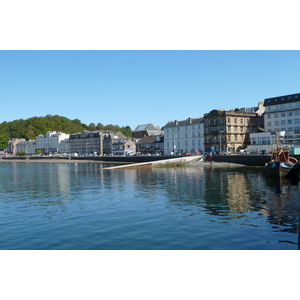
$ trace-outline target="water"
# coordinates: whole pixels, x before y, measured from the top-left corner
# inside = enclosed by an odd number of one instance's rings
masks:
[[[279,250],[298,249],[300,198],[300,187],[287,181],[267,180],[261,168],[220,166],[216,162],[212,168],[209,164],[199,163],[189,167],[175,168],[149,168],[105,170],[108,165],[95,163],[85,163],[5,162],[0,164],[0,249],[75,249],[104,249],[108,250],[143,249],[202,249],[209,250],[274,249]]]

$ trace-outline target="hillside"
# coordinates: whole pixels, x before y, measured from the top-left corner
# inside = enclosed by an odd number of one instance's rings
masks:
[[[71,134],[71,133],[80,132],[84,130],[109,130],[118,131],[122,132],[125,136],[131,137],[131,128],[128,126],[124,127],[120,127],[117,125],[104,125],[100,123],[95,124],[91,123],[88,125],[81,123],[81,121],[77,119],[71,120],[65,117],[56,115],[48,115],[44,117],[33,117],[25,120],[23,119],[16,120],[9,122],[4,122],[0,124],[0,149],[5,149],[7,146],[8,140],[15,138],[36,139],[37,135],[44,134],[48,131],[58,131]]]

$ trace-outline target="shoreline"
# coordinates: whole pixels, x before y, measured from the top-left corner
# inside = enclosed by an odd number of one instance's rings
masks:
[[[53,158],[31,159],[22,159],[8,158],[4,159],[0,158],[0,163],[55,163],[79,163],[108,164],[129,165],[133,163],[127,162],[105,161],[84,159],[86,160],[78,159],[57,159]],[[182,166],[192,167],[199,166],[210,167],[214,168],[215,167],[226,167],[230,168],[235,167],[249,167],[246,165],[227,162],[217,162],[213,161],[213,163],[211,163],[207,161],[199,161],[197,162],[188,162]]]
[[[44,162],[49,163],[101,163],[99,164],[108,163],[112,163],[116,164],[123,163],[125,162],[113,162],[96,160],[92,160],[86,159],[87,160],[65,159],[46,158],[40,159],[24,159],[6,158],[4,159],[0,158],[0,163],[8,163],[12,162],[23,163],[40,163]]]

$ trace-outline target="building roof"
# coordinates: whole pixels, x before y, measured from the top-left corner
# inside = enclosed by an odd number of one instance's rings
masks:
[[[281,104],[285,103],[296,102],[300,101],[300,95],[299,93],[297,94],[292,94],[283,96],[279,96],[271,98],[266,98],[264,101],[264,106],[278,105]]]
[[[170,121],[163,127],[165,127],[182,126],[190,124],[198,124],[202,122],[203,122],[203,117],[199,117],[201,118],[187,118],[186,120],[180,121],[174,120],[176,121]]]
[[[153,135],[151,136],[146,136],[142,138],[142,139],[137,142],[139,144],[149,144],[157,142],[159,143],[164,142],[160,139],[163,139],[163,135]],[[160,140],[158,141],[157,139],[159,136]]]
[[[160,127],[157,125],[149,124],[145,124],[143,125],[139,125],[135,128],[134,132],[141,131],[161,131]]]

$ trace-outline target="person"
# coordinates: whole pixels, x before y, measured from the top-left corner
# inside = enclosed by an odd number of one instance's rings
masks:
[[[209,156],[209,160],[212,164],[212,153],[210,153]]]

